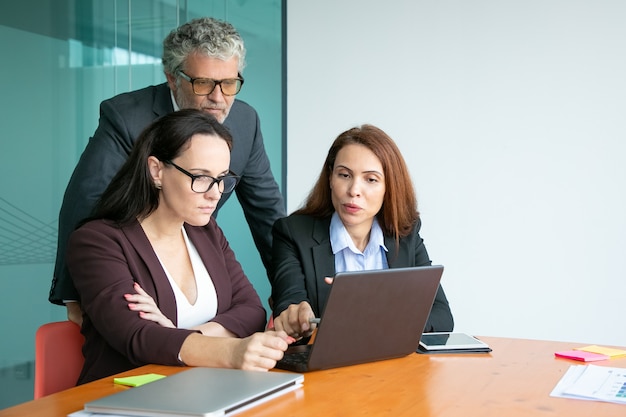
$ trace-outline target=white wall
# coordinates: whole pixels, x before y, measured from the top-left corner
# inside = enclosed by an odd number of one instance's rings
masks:
[[[626,330],[623,325],[626,286],[626,2],[618,0],[471,0],[438,1],[410,0],[288,0],[288,210],[293,211],[302,202],[318,174],[331,141],[342,131],[360,123],[374,123],[395,138],[411,168],[423,221],[422,234],[433,262],[446,266],[442,283],[451,302],[457,330],[476,334],[626,346]]]

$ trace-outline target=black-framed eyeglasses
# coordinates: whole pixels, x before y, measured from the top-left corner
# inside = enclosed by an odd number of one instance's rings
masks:
[[[240,178],[240,177],[231,172],[229,174],[221,176],[217,178],[207,175],[195,175],[187,171],[174,163],[170,160],[165,160],[164,162],[174,167],[179,171],[191,178],[191,190],[197,193],[206,193],[212,188],[214,184],[218,184],[218,189],[220,193],[228,193],[233,191]]]
[[[194,94],[199,95],[210,95],[218,84],[223,95],[228,96],[233,96],[239,93],[244,82],[244,79],[239,73],[237,78],[234,78],[218,80],[207,78],[192,78],[183,72],[182,71],[178,71],[179,76],[191,83]]]

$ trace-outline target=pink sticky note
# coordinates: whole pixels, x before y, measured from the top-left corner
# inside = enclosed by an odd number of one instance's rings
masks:
[[[555,356],[570,359],[587,362],[605,360],[611,359],[607,355],[599,354],[591,352],[576,350],[569,350],[567,351],[563,351],[555,352]]]

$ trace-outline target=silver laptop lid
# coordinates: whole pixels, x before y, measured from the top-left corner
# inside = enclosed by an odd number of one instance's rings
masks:
[[[301,386],[304,378],[301,374],[272,372],[261,372],[214,368],[205,368],[199,367],[190,369],[144,385],[126,390],[85,404],[85,410],[94,413],[116,414],[153,417],[174,416],[221,416],[238,411]]]

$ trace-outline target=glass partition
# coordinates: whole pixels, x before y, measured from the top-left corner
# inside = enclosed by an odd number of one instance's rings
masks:
[[[47,302],[56,250],[58,214],[66,184],[81,153],[97,125],[99,102],[120,93],[165,81],[160,60],[162,40],[176,26],[195,17],[211,16],[230,21],[242,34],[248,50],[245,85],[238,97],[255,107],[260,115],[266,145],[276,179],[281,183],[282,174],[282,0],[219,1],[201,0],[14,0],[0,3],[0,52],[4,58],[0,74],[5,99],[2,104],[0,154],[4,156],[0,169],[0,273],[0,291],[5,295],[0,311],[3,332],[0,353],[0,409],[33,398],[34,333],[41,323],[66,319],[65,309]],[[270,292],[267,277],[255,247],[236,198],[231,198],[220,212],[219,221],[249,277],[265,303]]]

